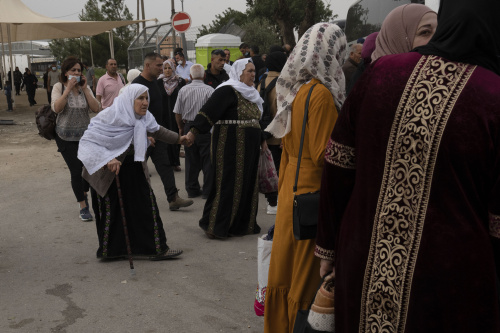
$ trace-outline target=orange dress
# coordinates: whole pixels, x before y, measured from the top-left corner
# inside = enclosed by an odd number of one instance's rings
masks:
[[[321,81],[315,79],[301,87],[292,105],[292,115],[291,130],[283,139],[283,151],[280,167],[279,190],[279,197],[269,272],[265,308],[265,333],[285,333],[292,332],[297,311],[301,309],[306,309],[314,298],[320,280],[319,271],[319,259],[314,256],[315,244],[315,239],[298,241],[294,238],[292,222],[293,208],[293,187],[295,178],[306,99],[312,85]],[[306,126],[302,156],[297,189],[298,194],[316,191],[320,190],[321,178],[324,162],[324,151],[338,115],[335,106],[333,96],[325,86],[318,84],[314,89],[310,98],[308,121]]]

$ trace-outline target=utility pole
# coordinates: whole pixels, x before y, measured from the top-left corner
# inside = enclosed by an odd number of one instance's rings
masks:
[[[173,17],[175,14],[175,5],[174,0],[171,0],[171,17],[172,35],[172,48],[174,52],[177,45],[176,44],[175,28],[174,30],[173,26]]]
[[[137,0],[137,12],[136,10],[137,16],[137,20],[139,20],[139,0]],[[137,31],[137,35],[139,35],[140,29],[139,23],[137,23],[136,27]]]
[[[145,15],[144,4],[144,0],[141,0],[141,4],[142,16],[142,21],[143,19],[142,26],[144,30],[145,28]]]

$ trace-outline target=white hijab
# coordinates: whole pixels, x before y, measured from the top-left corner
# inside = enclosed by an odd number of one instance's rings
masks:
[[[144,162],[146,150],[149,144],[147,137],[147,132],[156,132],[160,128],[152,114],[148,110],[145,116],[138,117],[134,111],[134,100],[149,89],[141,84],[132,84],[123,90],[122,94],[116,97],[112,105],[99,113],[97,116],[92,119],[79,144],[78,157],[91,175],[107,164],[111,160],[119,156],[127,150],[131,143],[133,143],[135,152],[134,157],[134,161]]]
[[[271,123],[265,130],[277,138],[281,138],[291,131],[291,114],[293,101],[302,86],[314,78],[318,80],[332,93],[337,110],[339,112],[345,99],[345,80],[342,68],[346,54],[347,41],[344,32],[337,25],[329,23],[317,23],[306,31],[292,51],[277,81],[276,88],[278,109],[277,114]]]
[[[263,101],[258,91],[253,86],[249,86],[239,80],[247,64],[251,62],[251,58],[245,58],[235,61],[231,67],[229,74],[230,79],[227,81],[219,85],[216,89],[218,89],[224,86],[232,86],[236,90],[241,93],[244,98],[251,102],[256,103],[262,115],[263,111],[263,106],[262,108]]]

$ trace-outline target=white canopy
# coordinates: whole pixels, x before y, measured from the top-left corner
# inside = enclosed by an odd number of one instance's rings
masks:
[[[7,24],[10,24],[11,36],[11,42],[19,41],[77,37],[84,36],[91,36],[102,33],[115,28],[137,23],[143,21],[64,21],[44,16],[34,12],[19,0],[0,0],[0,22],[4,41],[8,41]]]
[[[4,57],[3,44],[6,40],[9,44],[10,58],[11,69],[13,67],[12,62],[12,51],[11,42],[47,39],[68,38],[72,38],[84,36],[93,36],[120,27],[141,22],[141,20],[121,21],[66,21],[55,19],[41,15],[32,11],[20,0],[0,0],[0,41],[2,44],[2,58]],[[11,80],[13,83],[13,71],[11,71]],[[112,40],[110,37],[110,47],[112,47]]]

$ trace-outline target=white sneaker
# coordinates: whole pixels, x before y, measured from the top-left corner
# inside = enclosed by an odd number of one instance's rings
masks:
[[[270,206],[268,203],[267,208],[267,214],[270,215],[276,215],[277,213],[277,206]]]

